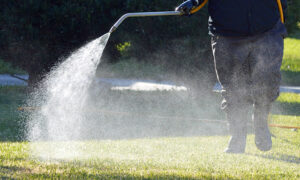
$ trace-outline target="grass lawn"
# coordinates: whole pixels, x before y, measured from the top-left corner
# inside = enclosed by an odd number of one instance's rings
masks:
[[[284,59],[281,69],[287,71],[299,72],[300,70],[300,39],[294,38],[286,38],[284,42],[285,47],[284,52]]]
[[[29,143],[21,142],[1,142],[0,147],[1,153],[0,176],[4,177],[23,178],[80,178],[85,179],[89,178],[110,179],[300,179],[300,173],[299,166],[300,161],[299,156],[300,136],[299,132],[293,132],[289,130],[278,130],[276,133],[277,138],[273,139],[274,143],[273,150],[266,153],[258,151],[253,143],[254,139],[253,135],[248,136],[248,143],[246,153],[241,155],[230,155],[222,153],[228,139],[228,136],[220,136],[176,138],[165,138],[122,140],[117,140],[113,141],[109,140],[77,142],[73,142],[70,146],[85,154],[78,159],[74,160],[63,160],[39,161],[35,159],[31,159],[28,152],[30,147]],[[54,146],[63,146],[59,143],[52,145],[40,143],[39,146],[49,147]],[[60,156],[69,156],[69,151],[62,151]]]
[[[18,118],[16,109],[23,101],[25,92],[23,88],[0,87],[0,116],[1,121],[0,164],[0,177],[4,178],[51,179],[139,179],[300,179],[300,132],[287,129],[271,128],[273,135],[273,149],[268,152],[262,152],[256,149],[253,134],[249,134],[247,141],[246,153],[239,155],[225,154],[221,151],[226,147],[229,137],[227,133],[184,136],[177,135],[173,136],[162,135],[155,137],[138,137],[134,138],[87,140],[72,142],[44,142],[30,143],[22,140],[17,134],[22,134],[23,118]],[[169,101],[168,106],[175,108],[180,112],[162,109],[162,116],[171,113],[181,113],[195,107],[204,108],[208,104],[214,104],[221,99],[214,99],[204,100],[206,105],[200,105],[195,102],[190,102],[189,96],[175,94],[177,98],[171,97],[167,99],[168,94],[160,93],[148,94],[146,104],[144,99],[138,100],[141,94],[119,93],[115,92],[114,97],[111,101],[119,100],[118,104],[125,101],[133,101],[142,109],[156,107],[160,110],[164,107],[159,100],[164,101]],[[282,93],[274,108],[281,109],[280,113],[275,112],[271,117],[271,123],[294,126],[300,126],[300,118],[299,111],[295,112],[300,103],[300,94]],[[290,108],[296,115],[288,115],[281,107]],[[179,105],[184,100],[190,104],[195,104],[184,109],[185,105]],[[136,106],[131,106],[132,111],[137,111]],[[205,123],[194,124],[194,126],[201,126]],[[220,113],[217,117],[224,117]],[[293,106],[285,106],[289,103]],[[206,111],[206,108],[199,111]]]
[[[300,85],[300,41],[299,36],[295,36],[297,37],[290,38],[286,38],[285,40],[285,44],[283,61],[281,69],[282,70],[282,74],[283,84],[290,85]]]
[[[224,154],[223,152],[229,138],[224,122],[216,123],[209,123],[200,121],[187,122],[200,117],[204,119],[224,119],[224,114],[220,112],[218,104],[220,100],[219,96],[215,95],[196,100],[192,96],[181,93],[159,92],[145,94],[137,92],[111,92],[95,98],[94,108],[90,108],[92,114],[100,110],[111,111],[130,112],[129,116],[125,114],[109,115],[93,114],[97,117],[108,116],[112,119],[112,124],[104,129],[111,134],[98,139],[93,135],[81,141],[67,142],[40,142],[32,143],[25,141],[24,135],[26,131],[24,127],[26,123],[17,109],[24,103],[26,90],[22,87],[0,87],[0,178],[5,179],[139,179],[300,179],[300,132],[291,129],[271,128],[273,136],[273,149],[268,152],[261,152],[255,147],[254,136],[250,131],[247,141],[246,153],[238,155]],[[290,126],[300,126],[300,94],[282,93],[273,107],[269,123]],[[296,37],[285,38],[285,46],[284,59],[282,67],[283,85],[300,85],[300,39]],[[108,73],[115,72],[123,77],[141,77],[146,78],[155,74],[159,75],[154,78],[159,80],[163,70],[159,67],[153,67],[149,68],[148,64],[137,64],[133,62],[127,63],[123,61],[118,64],[111,66]],[[0,60],[0,73],[18,73],[22,72],[13,68]],[[94,128],[87,130],[91,134],[97,132],[102,122],[98,121]],[[190,118],[190,120],[166,118],[171,117],[177,117]]]

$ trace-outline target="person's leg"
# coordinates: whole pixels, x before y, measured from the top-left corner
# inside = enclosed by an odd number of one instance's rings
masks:
[[[231,153],[242,153],[245,151],[247,131],[247,115],[249,115],[248,111],[250,110],[252,105],[249,90],[250,79],[248,59],[250,49],[247,43],[242,38],[238,38],[212,37],[212,48],[214,57],[215,67],[218,79],[222,86],[222,95],[223,97],[222,108],[225,112],[228,120],[229,130],[232,136],[229,142],[228,147],[224,152]]]
[[[271,103],[276,100],[279,95],[280,82],[281,78],[280,69],[282,61],[283,53],[283,31],[282,24],[277,24],[271,31],[266,33],[253,44],[253,52],[251,53],[252,67],[253,94],[254,98],[254,112],[253,116],[255,137],[255,141],[257,148],[263,151],[267,151],[271,149],[272,145],[271,135],[268,126],[268,116],[271,107]]]
[[[267,104],[269,105],[258,103],[256,102],[254,106],[254,112],[253,116],[254,126],[255,139],[255,143],[258,149],[259,149],[262,151],[267,151],[271,149],[272,147],[271,133],[270,133],[268,125],[268,117],[271,106],[271,104]]]
[[[249,119],[249,111],[251,108],[251,106],[246,104],[247,103],[241,104],[243,103],[238,103],[233,107],[227,107],[227,110],[226,114],[228,122],[228,126],[231,137],[229,141],[228,146],[225,150],[224,152],[229,153],[244,153],[245,151],[246,144],[247,130],[247,123]]]

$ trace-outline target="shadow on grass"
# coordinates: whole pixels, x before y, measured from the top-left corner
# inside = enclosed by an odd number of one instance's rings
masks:
[[[25,160],[25,158],[15,157],[7,157],[2,155],[1,157],[0,155],[0,159],[1,161],[8,160],[17,161],[21,161]]]
[[[274,154],[270,155],[263,155],[253,154],[247,153],[247,155],[263,158],[272,160],[276,160],[285,162],[289,163],[300,164],[300,159],[299,157],[283,154],[276,154],[277,156],[272,155]]]
[[[4,180],[7,179],[20,179],[15,177],[14,176],[21,173],[29,172],[32,171],[28,168],[19,167],[15,166],[8,166],[0,165],[0,174],[1,174],[0,178]]]
[[[289,36],[287,37],[291,38],[300,39],[300,31],[298,27],[298,31],[294,32],[295,33],[289,34]]]
[[[285,115],[300,116],[300,103],[287,103],[279,102],[275,102],[272,109],[272,113],[274,114]]]
[[[300,84],[300,72],[285,71],[281,71],[282,75],[282,84],[284,85],[295,86],[299,86]]]
[[[29,169],[21,167],[13,166],[6,166],[0,165],[0,171],[25,171]]]

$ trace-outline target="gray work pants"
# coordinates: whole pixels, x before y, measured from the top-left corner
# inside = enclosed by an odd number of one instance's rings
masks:
[[[222,103],[222,109],[226,111],[229,122],[229,128],[231,132],[241,134],[239,133],[244,133],[247,121],[246,117],[249,110],[252,110],[252,106],[269,111],[271,103],[279,96],[279,89],[281,78],[280,68],[281,66],[283,54],[283,38],[286,34],[286,30],[283,24],[279,21],[271,30],[262,34],[246,37],[230,37],[216,36],[212,37],[212,47],[217,77],[222,86],[222,95],[224,99]],[[268,117],[258,117],[257,119],[265,119]],[[267,115],[270,112],[259,113]],[[257,110],[252,112],[259,112]]]

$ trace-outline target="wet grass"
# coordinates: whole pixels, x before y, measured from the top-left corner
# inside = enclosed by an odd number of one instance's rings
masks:
[[[81,156],[74,160],[63,159],[58,159],[50,161],[40,161],[31,158],[28,152],[30,147],[30,143],[6,143],[4,142],[0,143],[0,176],[12,178],[35,178],[39,179],[44,178],[61,178],[68,179],[72,178],[87,179],[192,179],[296,179],[300,178],[300,167],[299,147],[300,133],[287,130],[277,129],[272,131],[276,133],[276,138],[273,139],[274,145],[272,151],[268,152],[261,152],[257,150],[254,144],[254,138],[251,134],[247,140],[246,154],[236,155],[224,154],[222,151],[226,146],[229,136],[192,137],[154,138],[153,139],[109,140],[74,142],[78,150],[84,151],[85,156]],[[42,142],[39,146],[46,146]],[[65,156],[69,155],[65,152]]]
[[[18,134],[22,134],[21,121],[17,109],[24,100],[25,92],[24,87],[0,87],[1,140],[0,145],[0,178],[41,179],[300,179],[300,132],[287,129],[271,128],[272,133],[277,137],[273,138],[274,146],[270,152],[262,152],[256,149],[253,134],[248,135],[246,153],[239,155],[223,154],[223,150],[226,146],[229,137],[226,133],[220,134],[186,135],[176,132],[174,136],[168,137],[167,133],[151,137],[132,137],[115,139],[89,140],[74,142],[65,142],[69,149],[58,152],[50,148],[61,146],[64,142],[54,143],[39,142],[35,144],[18,141]],[[109,106],[109,104],[117,101],[122,108],[113,110],[124,111],[131,109],[131,112],[136,112],[140,109],[153,109],[157,111],[150,116],[156,115],[161,110],[159,116],[171,115],[176,116],[182,116],[182,112],[189,111],[190,117],[197,117],[212,107],[216,106],[213,114],[219,112],[217,104],[220,99],[217,95],[216,99],[206,99],[202,101],[190,101],[194,98],[181,93],[172,95],[168,92],[147,93],[142,99],[141,93],[121,92],[113,92],[114,98],[107,96],[106,103],[98,102],[100,106]],[[271,123],[293,126],[299,126],[300,116],[278,114],[271,117]],[[299,94],[282,93],[277,102],[279,106],[284,103],[295,104],[300,104]],[[32,145],[40,147],[43,151],[37,155],[42,156],[42,160],[32,155]],[[137,105],[123,107],[126,101],[134,101]],[[193,114],[193,107],[207,108]],[[165,130],[174,128],[170,122],[166,122]],[[222,118],[223,114],[207,116],[207,118]],[[138,118],[145,117],[147,111],[138,114]],[[45,161],[46,157],[55,157],[50,161]],[[72,156],[73,149],[77,149],[77,154]],[[178,127],[186,128],[182,122]],[[160,104],[164,101],[168,101],[168,104]],[[162,127],[159,123],[155,128]],[[168,108],[176,110],[170,112]],[[195,126],[200,126],[203,122]],[[107,116],[114,116],[109,114]]]

